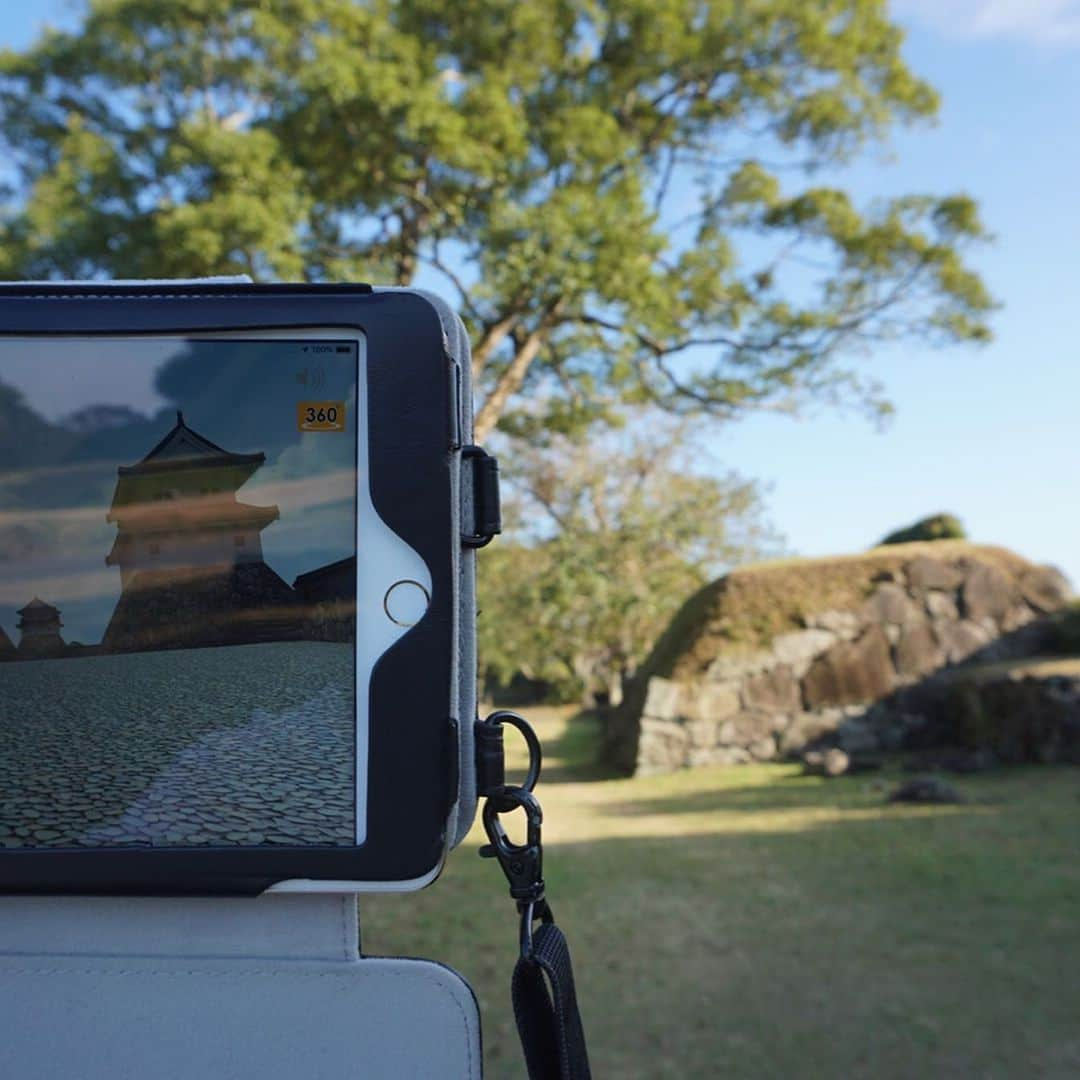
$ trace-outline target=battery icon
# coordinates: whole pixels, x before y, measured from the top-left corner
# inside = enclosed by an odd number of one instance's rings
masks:
[[[343,346],[336,346],[336,353],[348,353],[350,350],[350,346],[345,345]]]

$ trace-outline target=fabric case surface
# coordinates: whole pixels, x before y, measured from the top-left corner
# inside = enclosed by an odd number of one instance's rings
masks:
[[[471,989],[454,971],[430,961],[360,956],[354,896],[269,896],[257,898],[0,898],[0,1005],[7,1020],[0,1048],[0,1075],[28,1080],[144,1080],[203,1080],[214,1077],[242,1080],[332,1080],[398,1078],[476,1080],[481,1074],[479,1015]]]

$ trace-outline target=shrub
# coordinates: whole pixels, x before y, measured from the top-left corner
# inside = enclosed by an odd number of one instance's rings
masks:
[[[1080,655],[1080,601],[1074,601],[1066,607],[1052,616],[1050,620],[1050,647],[1054,653],[1072,656]]]
[[[924,518],[905,528],[890,533],[881,541],[879,546],[908,543],[953,539],[967,539],[967,535],[959,519],[950,514],[942,513]]]

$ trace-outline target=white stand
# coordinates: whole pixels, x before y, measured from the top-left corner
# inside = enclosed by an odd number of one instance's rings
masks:
[[[269,894],[257,899],[183,898],[0,898],[0,1076],[28,1080],[364,1080],[417,1078],[479,1080],[481,1073],[479,1016],[472,990],[454,971],[430,961],[360,957],[355,896]]]

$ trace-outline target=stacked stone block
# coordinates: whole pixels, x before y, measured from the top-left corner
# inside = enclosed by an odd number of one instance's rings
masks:
[[[614,758],[640,774],[708,764],[762,761],[795,755],[825,740],[855,754],[902,746],[915,718],[881,705],[897,691],[959,664],[1029,656],[1039,652],[1044,617],[1063,606],[1071,595],[1067,581],[1055,569],[1030,565],[1014,556],[1002,563],[971,548],[942,558],[920,553],[901,565],[875,575],[858,607],[806,613],[797,627],[756,648],[718,646],[706,665],[696,656],[696,675],[672,679],[646,672],[643,685],[612,718],[608,731]],[[701,638],[688,646],[700,650]],[[803,570],[813,574],[812,561]]]

